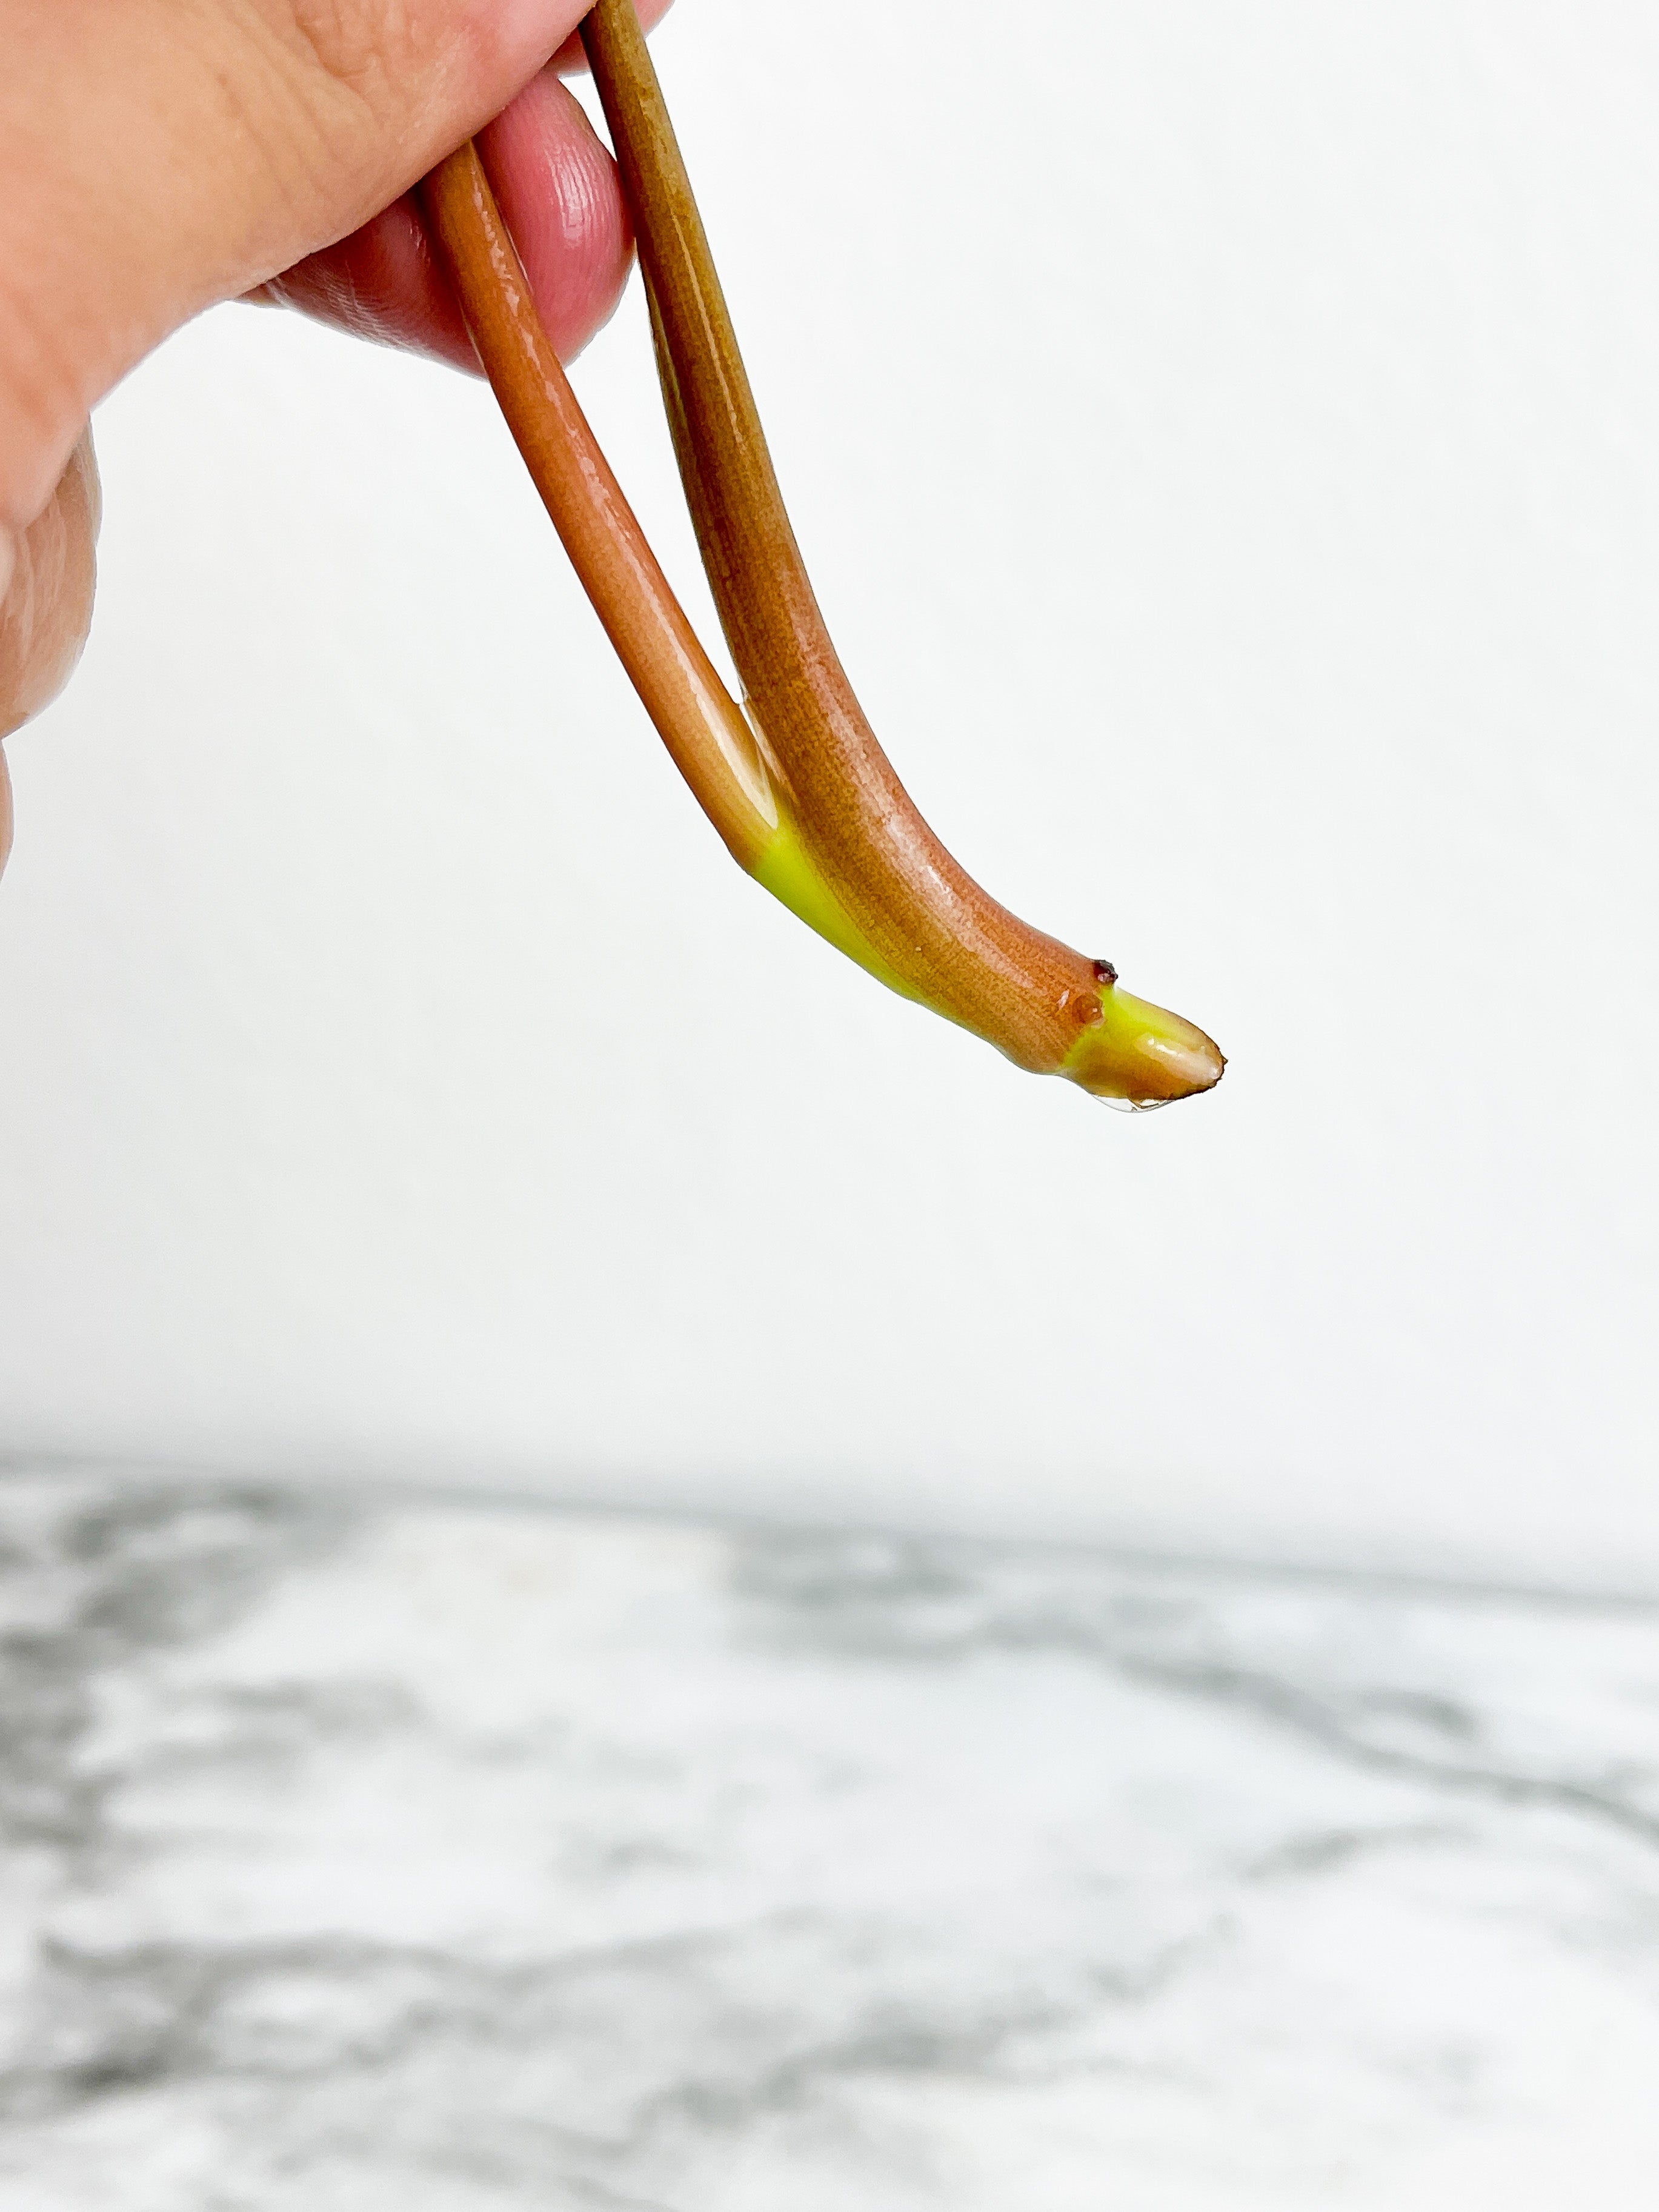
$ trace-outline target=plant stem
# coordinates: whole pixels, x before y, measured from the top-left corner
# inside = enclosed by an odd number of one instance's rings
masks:
[[[825,628],[790,526],[698,212],[632,0],[600,0],[581,27],[633,211],[674,446],[711,587],[745,693],[746,720],[708,663],[593,438],[544,332],[476,149],[465,146],[426,180],[423,204],[478,350],[530,471],[605,627],[678,765],[739,865],[879,980],[980,1035],[1028,1070],[1062,1074],[1096,1095],[1138,1106],[1162,1103],[1212,1086],[1225,1064],[1213,1042],[1188,1022],[1117,989],[1115,970],[1029,927],[990,897],[947,852],[913,805],[860,710]]]
[[[739,866],[751,872],[779,823],[777,800],[754,737],[680,607],[590,428],[540,319],[524,271],[474,143],[470,141],[434,170],[421,186],[423,210],[465,313],[472,339],[525,462],[601,623],[677,765]]]

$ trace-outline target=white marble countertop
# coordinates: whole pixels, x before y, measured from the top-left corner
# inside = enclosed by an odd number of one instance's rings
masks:
[[[0,2202],[21,2212],[1250,2212],[1250,2208],[1651,2208],[1659,2186],[1659,1609],[871,1535],[785,1534],[416,1498],[340,1504],[295,1492],[18,1472],[1,1486]]]

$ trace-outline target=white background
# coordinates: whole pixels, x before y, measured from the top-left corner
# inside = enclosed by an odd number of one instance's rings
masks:
[[[656,44],[809,562],[864,701],[924,810],[994,892],[1212,1030],[1232,1060],[1214,1097],[1139,1121],[1111,1115],[878,990],[732,870],[624,687],[481,387],[268,314],[221,310],[145,365],[99,418],[108,506],[98,630],[70,694],[12,745],[20,835],[0,896],[0,1445],[976,1527],[1657,1586],[1655,799],[1659,669],[1659,30],[1635,4],[1089,5],[893,4],[860,45],[837,10],[756,0],[683,0]],[[700,614],[636,293],[577,372],[582,396],[667,562]]]

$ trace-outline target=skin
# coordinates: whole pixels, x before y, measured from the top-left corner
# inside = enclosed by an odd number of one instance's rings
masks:
[[[95,404],[157,343],[209,306],[242,296],[295,307],[361,335],[476,368],[470,344],[425,241],[411,189],[446,154],[478,133],[548,331],[562,356],[572,356],[611,314],[629,271],[632,237],[613,166],[558,76],[583,66],[574,32],[585,0],[0,0],[0,738],[11,733],[52,699],[72,672],[90,625],[100,497],[88,424]],[[0,745],[0,866],[12,842],[12,797]],[[647,27],[669,0],[639,0]]]
[[[72,671],[92,617],[100,495],[88,423],[95,401],[167,333],[211,304],[238,297],[301,308],[352,331],[471,367],[480,351],[527,461],[608,630],[679,765],[739,865],[880,980],[993,1042],[1018,1064],[1122,1103],[1153,1105],[1211,1087],[1224,1066],[1215,1045],[1189,1023],[1118,990],[1115,970],[1019,921],[960,868],[913,805],[860,709],[823,625],[793,537],[642,33],[667,0],[598,1],[582,27],[639,222],[665,399],[706,567],[755,723],[753,732],[703,656],[582,417],[559,366],[611,313],[627,273],[631,241],[623,188],[556,71],[580,63],[574,33],[591,0],[0,0],[0,738],[41,709]],[[11,847],[11,796],[0,750],[0,866]]]

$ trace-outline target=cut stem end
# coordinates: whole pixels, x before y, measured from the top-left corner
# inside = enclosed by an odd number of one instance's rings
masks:
[[[1106,982],[1099,991],[1101,1020],[1085,1030],[1059,1072],[1095,1097],[1138,1108],[1165,1104],[1212,1089],[1220,1079],[1226,1064],[1221,1050],[1206,1034],[1180,1016],[1121,989],[1115,982]]]

